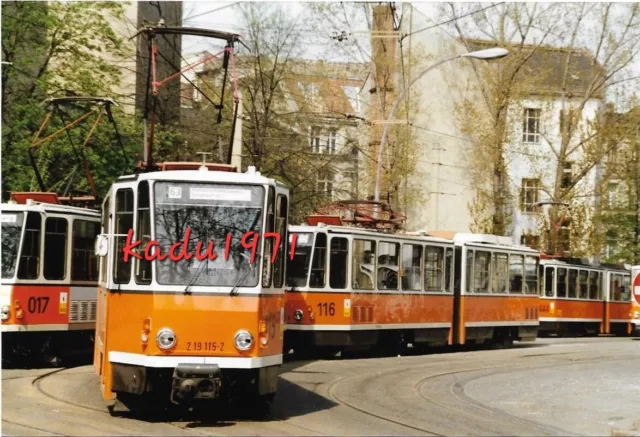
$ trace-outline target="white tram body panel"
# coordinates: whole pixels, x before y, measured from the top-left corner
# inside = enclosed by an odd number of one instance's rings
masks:
[[[44,343],[53,338],[71,348],[75,337],[85,337],[90,343],[95,329],[98,268],[97,259],[94,253],[94,243],[100,229],[100,213],[94,210],[64,205],[27,201],[27,204],[2,204],[0,215],[2,219],[2,273],[0,299],[0,309],[2,316],[3,349],[9,354],[18,349],[42,347]],[[66,331],[75,331],[72,335],[66,335]]]

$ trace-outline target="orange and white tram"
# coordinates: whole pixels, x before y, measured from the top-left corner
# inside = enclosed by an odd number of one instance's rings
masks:
[[[88,352],[92,348],[95,329],[98,268],[94,250],[94,240],[99,233],[100,213],[94,210],[60,204],[57,196],[52,193],[12,193],[12,202],[1,205],[2,239],[2,274],[0,300],[2,319],[2,337],[3,359],[9,359],[17,355],[36,355],[51,362],[81,352]]]
[[[403,342],[448,345],[452,336],[453,294],[453,243],[439,238],[404,236],[342,226],[320,226],[290,226],[290,232],[295,235],[295,253],[288,266],[286,310],[286,350],[293,348],[296,353],[319,353],[321,349],[332,351],[369,348],[376,345],[392,347]]]
[[[519,340],[536,340],[538,321],[537,269],[539,254],[524,246],[514,246],[492,236],[465,234],[435,236],[388,234],[349,227],[320,225],[316,226],[292,226],[290,230],[295,236],[295,256],[289,263],[287,285],[285,350],[329,348],[342,349],[353,347],[389,346],[405,343],[435,345],[482,343],[488,340],[503,343]]]
[[[611,334],[628,335],[632,328],[630,271],[622,267],[607,265],[593,265],[577,259],[549,258],[545,256],[541,262],[540,271],[541,282],[540,331],[544,334],[577,334],[584,335]]]
[[[450,237],[455,243],[456,248],[455,257],[455,282],[454,342],[458,344],[491,342],[501,344],[510,344],[514,341],[536,341],[539,323],[538,316],[538,277],[539,253],[525,246],[513,245],[510,238],[481,234],[456,233]],[[432,234],[444,236],[443,232]]]
[[[187,170],[189,163],[164,163],[165,170],[121,177],[113,184],[103,206],[102,232],[96,243],[96,250],[101,258],[98,300],[98,316],[94,364],[105,400],[116,398],[131,409],[155,398],[186,405],[208,400],[246,395],[254,400],[267,400],[275,395],[278,373],[282,360],[285,266],[289,193],[282,184],[262,176],[252,166],[247,173],[237,173],[232,166],[208,164],[197,170]],[[133,250],[140,258],[124,256],[128,238],[130,246],[140,241]],[[283,238],[277,249],[273,238],[262,238],[267,233],[279,233]]]

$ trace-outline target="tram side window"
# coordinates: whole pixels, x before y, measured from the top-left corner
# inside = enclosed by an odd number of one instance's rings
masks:
[[[274,287],[280,288],[284,285],[285,271],[285,261],[286,243],[288,240],[287,224],[288,206],[288,200],[285,195],[279,194],[277,199],[276,218],[276,230],[279,234],[281,238],[280,244],[276,250],[277,250],[276,260],[274,266]]]
[[[378,267],[377,271],[378,283],[378,289],[386,289],[397,290],[398,286],[399,244],[397,243],[380,242],[378,252]]]
[[[525,288],[526,294],[538,294],[538,282],[537,269],[538,261],[536,257],[526,256],[525,259]]]
[[[141,240],[141,244],[134,249],[143,258],[135,260],[136,265],[135,278],[137,284],[150,284],[152,279],[152,273],[151,262],[146,259],[144,251],[151,239],[150,203],[149,185],[147,181],[143,181],[138,185],[137,210],[138,211],[136,233],[137,239]]]
[[[2,278],[11,278],[15,275],[15,270],[18,259],[18,254],[24,217],[24,212],[4,213],[1,213],[2,220],[1,227],[2,231],[1,246],[1,260]]]
[[[569,269],[568,280],[568,297],[571,298],[576,298],[577,296],[577,270],[573,269]]]
[[[557,268],[557,297],[562,298],[567,298],[567,269],[563,268]]]
[[[293,259],[287,258],[288,262],[287,273],[287,285],[291,287],[306,287],[310,264],[312,247],[313,242],[311,233],[299,233],[297,236],[296,243],[294,247],[294,255]],[[293,239],[293,234],[289,234],[290,245]]]
[[[273,238],[266,238],[264,241],[263,266],[262,283],[264,287],[271,287],[272,283],[272,275],[273,277],[271,258],[275,241]],[[275,196],[275,189],[270,186],[267,204],[267,217],[265,225],[265,233],[270,233],[274,232],[275,224],[275,212],[274,208]]]
[[[590,271],[589,274],[589,299],[594,300],[600,300],[600,272]]]
[[[475,256],[474,265],[474,291],[478,293],[486,293],[490,292],[490,286],[489,282],[490,274],[490,270],[491,252],[477,251]]]
[[[578,276],[579,281],[579,285],[578,287],[579,293],[578,297],[581,299],[587,299],[588,297],[588,271],[584,270],[580,270]]]
[[[524,257],[521,255],[510,255],[509,259],[510,281],[510,293],[522,293],[523,291],[524,262]]]
[[[27,215],[24,240],[19,262],[18,275],[18,279],[37,279],[39,275],[40,241],[42,220],[40,214],[36,212],[29,212]]]
[[[127,234],[133,227],[134,203],[134,195],[132,189],[121,189],[116,192],[115,207],[115,236],[114,267],[114,275],[113,279],[115,283],[125,284],[130,282],[131,278],[131,262],[124,262],[124,249],[126,242]]]
[[[453,249],[447,248],[445,256],[445,283],[446,291],[451,292],[453,291],[453,272],[454,264],[453,266],[454,260]]]
[[[555,269],[552,267],[546,267],[545,272],[544,280],[544,284],[545,296],[549,297],[553,297],[553,291],[554,275]]]
[[[506,293],[509,274],[508,255],[499,253],[493,253],[493,274],[492,276],[493,280],[492,289],[494,293]]]
[[[310,281],[310,287],[319,288],[325,287],[326,283],[326,272],[327,268],[326,264],[327,254],[327,235],[324,233],[318,233],[316,236],[314,252],[312,261]]]
[[[425,251],[425,275],[424,280],[425,284],[424,287],[425,291],[444,291],[444,248],[426,246]]]
[[[331,239],[330,265],[329,280],[331,289],[342,289],[346,288],[347,284],[348,254],[348,242],[347,238],[335,237]]]
[[[375,241],[368,240],[354,239],[353,242],[352,280],[354,289],[373,290],[374,286],[373,274],[375,270],[375,265],[376,245]]]
[[[422,289],[421,285],[422,269],[422,246],[410,244],[403,244],[402,265],[403,269],[402,284],[403,291],[404,290],[420,291]]]
[[[466,276],[466,292],[470,293],[474,291],[473,282],[473,265],[474,253],[472,250],[468,250],[466,256],[466,268],[465,272]]]
[[[616,274],[610,274],[610,292],[609,301],[621,301],[621,276]]]
[[[72,246],[71,279],[75,281],[96,281],[98,278],[98,269],[97,260],[94,250],[94,244],[96,237],[100,232],[99,223],[85,220],[79,220],[75,219],[73,223],[72,236]]]
[[[103,203],[102,213],[102,217],[101,230],[102,234],[108,235],[110,231],[110,220],[109,218],[111,213],[110,208],[110,197],[107,197]],[[105,282],[107,281],[108,275],[107,268],[108,270],[108,257],[104,255],[101,259],[100,281]]]
[[[46,219],[45,224],[44,257],[44,264],[43,271],[45,279],[54,280],[63,280],[66,276],[66,255],[68,228],[68,221],[63,218],[55,218],[51,217]]]

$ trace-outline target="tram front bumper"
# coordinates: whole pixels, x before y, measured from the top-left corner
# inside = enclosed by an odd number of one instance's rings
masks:
[[[176,404],[187,403],[194,400],[212,400],[219,397],[222,385],[222,374],[217,364],[178,364],[173,373],[171,397],[171,401]]]

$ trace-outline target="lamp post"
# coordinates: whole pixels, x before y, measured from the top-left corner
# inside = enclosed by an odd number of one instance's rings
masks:
[[[380,201],[380,184],[382,164],[383,152],[387,137],[389,125],[391,123],[398,106],[406,93],[415,83],[430,71],[447,62],[466,57],[471,58],[487,60],[491,60],[504,57],[508,54],[508,50],[501,48],[492,48],[488,49],[466,53],[443,60],[439,61],[420,73],[403,91],[394,103],[384,127],[379,148],[376,177],[375,197],[375,201]]]

